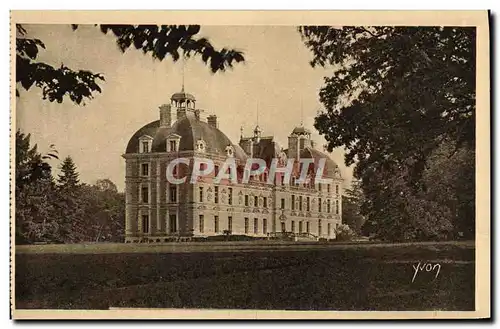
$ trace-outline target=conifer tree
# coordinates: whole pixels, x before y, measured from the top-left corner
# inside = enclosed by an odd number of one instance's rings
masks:
[[[67,189],[73,189],[79,185],[79,175],[76,170],[76,166],[73,160],[69,155],[64,160],[60,168],[62,172],[58,176],[58,184],[60,188]]]

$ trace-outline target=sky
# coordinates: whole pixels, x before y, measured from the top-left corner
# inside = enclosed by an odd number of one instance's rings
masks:
[[[60,104],[42,100],[40,88],[20,89],[20,96],[17,100],[16,121],[17,128],[31,135],[32,143],[37,143],[40,152],[45,152],[52,143],[58,151],[61,160],[70,155],[75,162],[82,182],[92,184],[98,179],[107,178],[112,180],[121,191],[125,187],[125,162],[122,157],[129,139],[140,127],[159,118],[159,106],[169,102],[170,96],[181,89],[183,72],[182,60],[175,63],[169,58],[161,62],[132,48],[121,54],[112,35],[103,35],[96,26],[81,26],[74,32],[69,25],[24,25],[29,37],[40,38],[47,48],[39,53],[39,60],[57,66],[63,64],[75,70],[84,69],[103,74],[106,80],[102,85],[102,93],[96,93],[95,98],[86,101],[84,105],[76,105],[67,98]],[[309,65],[312,55],[305,47],[299,34],[293,26],[202,26],[200,36],[207,37],[216,48],[225,47],[244,51],[246,63],[236,64],[233,69],[213,74],[200,58],[194,57],[185,61],[184,66],[185,89],[197,98],[197,107],[203,109],[205,113],[217,115],[220,129],[236,144],[240,136],[240,127],[244,128],[244,135],[250,135],[257,122],[262,129],[265,136],[272,135],[281,146],[287,148],[287,137],[295,126],[303,124],[313,132],[312,136],[320,150],[326,141],[313,127],[314,117],[322,107],[318,96],[324,77],[332,74],[332,68],[313,68]],[[352,177],[352,168],[344,165],[344,150],[336,149],[329,155],[339,166],[347,187]],[[50,160],[56,174],[61,161]]]

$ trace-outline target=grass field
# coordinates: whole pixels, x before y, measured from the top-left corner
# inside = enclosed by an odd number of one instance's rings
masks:
[[[64,309],[107,309],[111,307],[212,308],[314,310],[474,310],[475,243],[435,243],[384,245],[379,244],[349,245],[237,243],[158,245],[73,245],[21,246],[16,248],[15,283],[16,308],[23,309],[45,308]],[[414,267],[420,262],[442,265],[437,279],[435,271],[419,271],[412,282],[415,272]]]

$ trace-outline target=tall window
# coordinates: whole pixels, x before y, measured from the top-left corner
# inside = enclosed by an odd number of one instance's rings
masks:
[[[148,187],[142,187],[141,190],[141,194],[142,202],[144,203],[148,203],[149,201],[149,191]]]
[[[204,198],[204,189],[203,187],[199,187],[199,202],[203,202]]]
[[[170,233],[174,233],[177,232],[177,218],[175,214],[170,214],[169,217],[169,225]]]
[[[147,163],[143,163],[141,166],[141,175],[144,176],[149,176],[149,164]]]
[[[214,188],[214,202],[217,203],[219,202],[219,188],[220,187],[216,186]]]
[[[339,185],[337,184],[335,188],[336,188],[336,194],[339,194]]]
[[[281,209],[285,209],[285,199],[283,198],[281,198]]]
[[[244,221],[245,219],[245,233],[248,234],[249,232],[249,218],[245,218]]]
[[[306,223],[306,229],[307,233],[310,233],[310,223],[308,220]]]
[[[203,233],[204,231],[204,215],[200,214],[202,215],[199,215],[199,229],[200,233]]]
[[[331,211],[331,202],[330,201],[332,200],[327,200],[327,212],[330,213]]]
[[[267,197],[263,197],[263,207],[266,208],[267,208]]]
[[[330,193],[330,184],[327,184],[327,193]]]
[[[228,223],[227,227],[229,228],[227,228],[229,232],[232,232],[232,216],[228,216]]]
[[[285,176],[283,175],[281,175],[281,185],[284,185],[284,180]]]
[[[149,215],[142,215],[142,232],[145,233],[149,233]]]
[[[142,147],[143,149],[143,153],[148,153],[149,151],[149,143],[148,141],[144,141],[142,143],[143,147]]]
[[[263,221],[263,233],[266,234],[267,234],[267,219],[264,218]]]
[[[286,223],[285,222],[281,222],[281,232],[286,232]]]
[[[219,231],[219,216],[214,216],[214,229],[215,233],[218,233]]]
[[[302,201],[302,196],[299,196],[299,211],[302,211],[302,203],[303,199]]]
[[[336,202],[336,208],[335,212],[338,216],[339,212],[339,200],[334,201]]]
[[[174,203],[177,202],[177,186],[175,185],[171,185],[169,190],[170,198],[170,202]]]
[[[322,210],[322,199],[320,198],[318,198],[318,212],[321,212]]]
[[[303,222],[301,221],[299,221],[299,233],[302,233],[303,231]]]
[[[294,232],[295,232],[295,221],[291,221],[291,231]]]
[[[321,236],[322,234],[322,222],[320,218],[318,221],[318,236]]]
[[[232,205],[233,194],[233,190],[232,188],[228,188],[229,193],[228,194],[228,204],[231,205]]]
[[[291,198],[291,209],[294,210],[295,210],[295,195],[292,195]]]
[[[258,196],[254,196],[254,207],[258,207]]]
[[[306,210],[309,211],[310,211],[310,197],[308,196],[306,200],[307,204],[306,202]]]
[[[245,206],[249,206],[249,196],[247,195],[245,195]]]
[[[327,230],[328,236],[331,236],[331,223],[328,223],[327,226]]]
[[[322,184],[320,183],[318,183],[318,190],[321,191],[322,191]]]
[[[218,176],[219,172],[219,167],[220,166],[216,165],[215,164],[214,169],[215,176]]]
[[[257,234],[258,232],[258,218],[254,218],[254,234]]]

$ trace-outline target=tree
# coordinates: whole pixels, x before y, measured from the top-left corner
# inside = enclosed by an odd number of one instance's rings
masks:
[[[299,29],[305,44],[313,53],[312,66],[332,66],[333,76],[325,78],[325,84],[320,92],[320,99],[326,109],[316,117],[315,126],[328,142],[328,150],[342,146],[346,149],[346,165],[356,164],[354,175],[363,182],[361,186],[366,198],[361,211],[370,218],[369,224],[376,224],[379,233],[389,239],[405,239],[415,226],[415,212],[422,214],[436,213],[436,218],[444,220],[438,226],[447,230],[447,210],[439,203],[432,203],[427,194],[429,186],[423,176],[425,171],[431,164],[430,156],[445,143],[452,148],[452,154],[464,148],[470,150],[474,148],[475,100],[475,29],[466,27],[350,27],[306,26]],[[474,193],[469,182],[466,190],[454,191],[469,200]],[[473,213],[470,205],[460,212]],[[473,160],[465,170],[473,170]],[[420,205],[418,211],[411,208]],[[430,234],[437,233],[426,230]]]
[[[79,182],[78,174],[76,170],[76,166],[74,162],[70,156],[68,156],[64,159],[60,168],[62,172],[58,176],[58,186],[62,189],[67,190],[71,190],[78,186]]]
[[[25,135],[19,129],[16,133],[16,158],[15,169],[16,173],[15,186],[15,221],[16,243],[29,243],[37,241],[46,241],[52,239],[58,228],[51,215],[53,209],[52,204],[52,198],[54,189],[54,185],[51,171],[51,167],[46,161],[49,159],[57,158],[57,151],[51,146],[51,151],[45,155],[38,153],[37,149],[37,145],[30,147],[30,135]]]
[[[196,38],[200,31],[200,26],[196,25],[160,25],[100,25],[99,27],[102,33],[106,34],[110,31],[116,38],[116,42],[119,48],[123,52],[132,47],[161,61],[170,56],[176,62],[182,55],[188,58],[192,56],[200,56],[203,62],[208,65],[213,73],[224,70],[236,63],[244,61],[243,52],[224,48],[219,50],[215,49],[206,38]],[[29,38],[26,30],[19,23],[17,27],[16,50],[16,83],[26,90],[34,86],[42,89],[43,98],[51,102],[56,101],[61,104],[65,96],[69,96],[70,100],[77,104],[81,104],[84,100],[93,98],[93,93],[102,91],[98,81],[104,81],[104,76],[99,73],[93,73],[87,70],[75,71],[62,64],[59,68],[38,61],[37,58],[40,48],[45,49],[45,44],[39,39]],[[73,31],[77,29],[78,25],[72,24]],[[15,94],[20,95],[17,89]]]
[[[352,183],[350,188],[344,190],[342,198],[342,222],[349,226],[355,233],[359,235],[362,234],[361,229],[364,223],[365,219],[361,212],[361,206],[363,202],[364,198],[363,193],[361,189],[359,181],[354,180]]]

